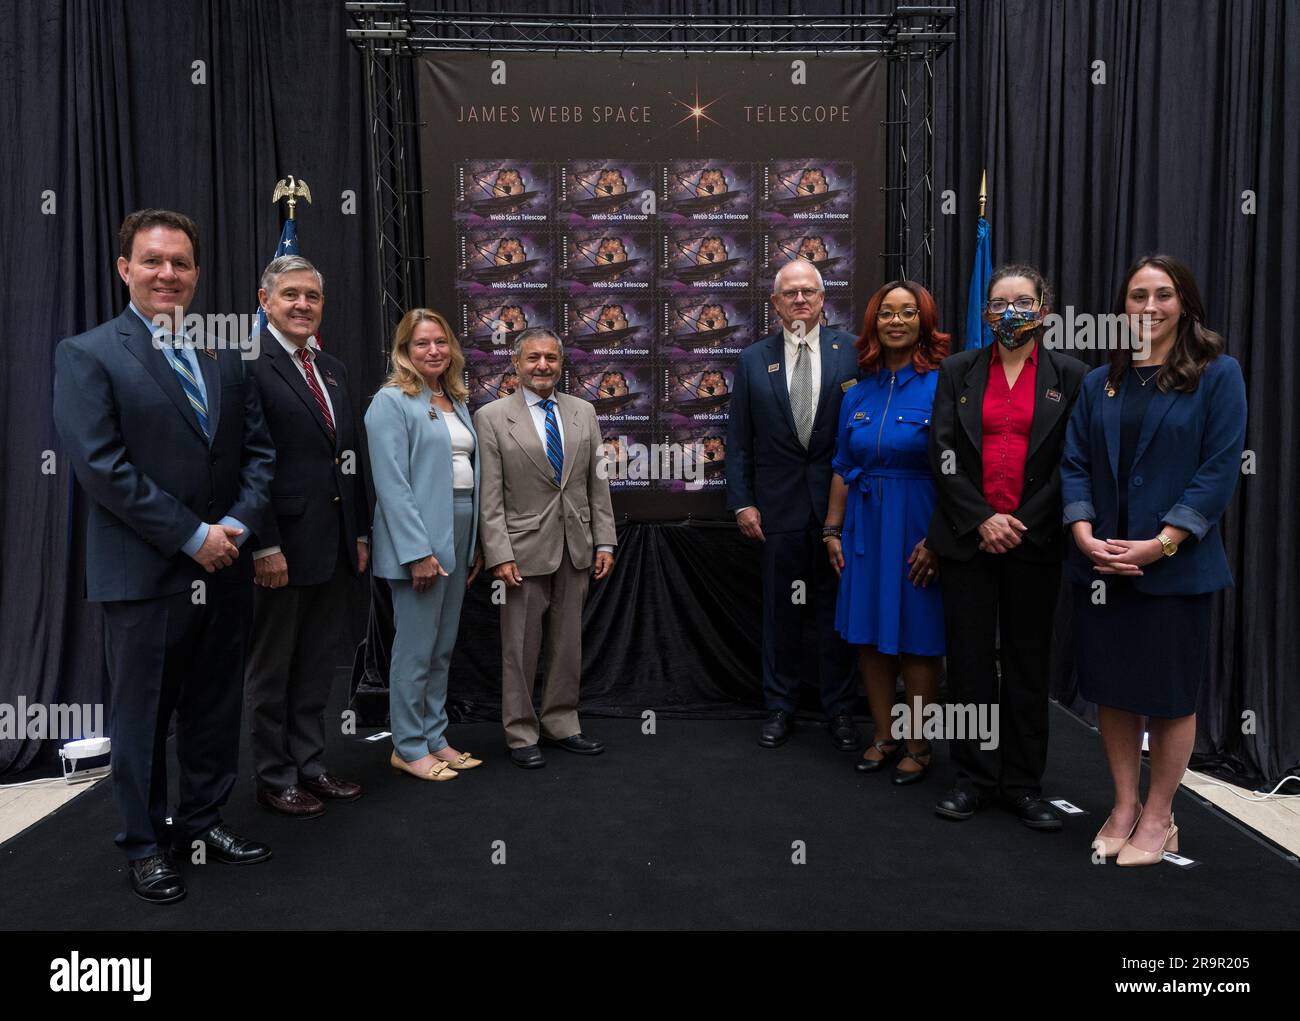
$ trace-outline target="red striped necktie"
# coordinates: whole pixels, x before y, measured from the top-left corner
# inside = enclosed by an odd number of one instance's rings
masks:
[[[308,385],[325,421],[327,429],[332,441],[336,436],[335,426],[329,406],[312,365],[313,353],[306,347],[297,349],[296,355],[303,364],[305,377]]]

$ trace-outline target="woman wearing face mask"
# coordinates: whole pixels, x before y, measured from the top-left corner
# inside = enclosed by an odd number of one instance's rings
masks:
[[[931,747],[920,731],[926,706],[936,699],[943,649],[942,604],[937,582],[937,558],[926,548],[925,537],[936,500],[927,454],[937,369],[949,350],[950,336],[939,331],[936,305],[928,291],[913,282],[895,281],[880,288],[868,302],[862,335],[856,343],[862,377],[843,397],[823,541],[840,580],[835,626],[846,641],[859,647],[859,660],[875,727],[875,740],[855,766],[859,772],[878,772],[898,757],[892,776],[894,784],[912,784],[924,778],[931,763]],[[896,679],[902,675],[911,727],[893,731]]]
[[[1089,373],[1069,423],[1062,472],[1064,519],[1074,539],[1069,561],[1080,693],[1098,705],[1100,729],[1114,785],[1114,805],[1093,844],[1094,852],[1127,867],[1157,864],[1165,850],[1179,850],[1171,803],[1187,767],[1195,740],[1197,691],[1208,665],[1212,593],[1232,584],[1218,522],[1232,496],[1240,470],[1247,414],[1244,380],[1237,362],[1223,353],[1224,340],[1204,326],[1205,311],[1191,270],[1170,256],[1142,258],[1127,272],[1113,312],[1129,317],[1138,350],[1114,350],[1107,365]],[[1143,717],[1149,718],[1150,784],[1145,806],[1139,797]]]
[[[1062,823],[1040,796],[1048,739],[1048,670],[1053,618],[1064,552],[1059,465],[1069,413],[1087,369],[1082,363],[1039,344],[1051,298],[1042,273],[1028,265],[1007,265],[993,272],[984,313],[996,340],[992,346],[965,350],[943,361],[937,383],[929,456],[938,493],[926,545],[939,556],[946,633],[948,690],[952,703],[973,708],[978,732],[951,736],[957,783],[936,805],[937,815],[963,821],[998,797],[1029,828],[1058,830]]]

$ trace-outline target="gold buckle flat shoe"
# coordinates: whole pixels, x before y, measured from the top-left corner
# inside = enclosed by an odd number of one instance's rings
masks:
[[[433,781],[443,781],[456,779],[457,774],[450,764],[441,760],[436,760],[428,770],[422,772],[416,769],[398,757],[394,751],[390,758],[390,765],[395,769],[422,780]]]

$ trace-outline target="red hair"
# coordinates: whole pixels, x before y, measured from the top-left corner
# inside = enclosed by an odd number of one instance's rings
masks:
[[[879,310],[887,294],[897,288],[905,289],[915,297],[919,315],[918,340],[911,357],[913,367],[920,374],[936,368],[951,351],[951,335],[938,330],[938,311],[933,297],[923,286],[911,281],[897,280],[885,284],[873,294],[868,303],[864,318],[862,333],[854,344],[859,351],[859,365],[864,375],[873,375],[882,364],[883,350],[877,331]]]

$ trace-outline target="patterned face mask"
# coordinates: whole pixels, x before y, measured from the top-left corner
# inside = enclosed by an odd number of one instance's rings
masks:
[[[1009,305],[1002,313],[986,313],[985,318],[996,338],[1007,350],[1017,349],[1030,341],[1041,324],[1043,316],[1041,310],[1021,311]]]

